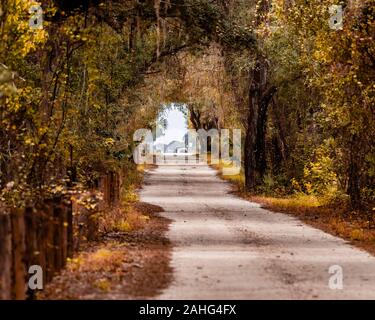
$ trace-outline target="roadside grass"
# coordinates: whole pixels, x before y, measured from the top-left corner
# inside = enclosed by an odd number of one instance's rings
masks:
[[[138,193],[137,191],[141,188],[144,174],[147,169],[152,169],[154,166],[146,165],[138,165],[138,166],[127,171],[126,179],[122,181],[121,197],[120,202],[117,206],[108,211],[101,217],[99,225],[99,230],[104,233],[113,232],[129,232],[138,230],[143,228],[150,219],[150,215],[144,215],[137,205],[139,201]]]
[[[139,231],[144,229],[151,218],[147,210],[147,206],[140,205],[137,191],[141,188],[145,171],[153,166],[145,165],[137,165],[129,164],[124,169],[125,173],[121,186],[121,190],[120,201],[117,206],[105,211],[99,218],[99,234],[104,235],[112,233],[130,233]],[[126,247],[117,241],[100,244],[99,248],[93,251],[82,251],[74,258],[68,260],[67,269],[72,272],[101,273],[99,272],[115,272],[121,269],[126,259]],[[93,283],[93,287],[103,291],[111,291],[111,281],[105,277],[96,279]]]
[[[51,299],[55,300],[66,299],[112,299],[120,297],[130,299],[151,297],[167,286],[171,279],[171,271],[169,264],[171,247],[168,240],[165,236],[170,221],[159,216],[159,212],[164,210],[160,207],[139,201],[137,191],[141,186],[145,170],[153,167],[138,166],[135,170],[130,170],[126,180],[122,182],[121,201],[116,207],[109,210],[99,219],[99,237],[94,241],[87,242],[73,257],[68,259],[66,268],[49,283],[44,290],[37,295],[37,299]]]
[[[270,196],[267,194],[253,194],[245,190],[244,175],[242,171],[239,175],[231,176],[223,176],[222,173],[223,164],[221,162],[219,165],[210,165],[217,170],[220,177],[225,180],[231,182],[234,192],[241,197],[247,200],[258,203],[264,208],[274,212],[280,212],[292,215],[306,223],[322,230],[330,234],[341,237],[352,244],[365,250],[375,256],[375,212],[365,211],[352,211],[346,201],[332,201],[329,195],[319,197],[314,195],[308,195],[301,192],[288,196]]]
[[[220,177],[224,180],[228,181],[232,183],[236,186],[236,191],[240,191],[241,192],[245,190],[244,185],[245,187],[245,181],[244,174],[242,170],[242,168],[240,173],[236,175],[224,175],[222,174],[223,168],[230,168],[231,166],[232,165],[225,164],[220,160],[219,159],[219,164],[212,164],[211,161],[211,155],[209,152],[207,155],[207,162],[210,166],[218,171]]]
[[[68,261],[67,269],[72,272],[76,271],[81,272],[108,272],[113,271],[121,267],[124,261],[126,260],[126,256],[123,249],[120,245],[115,243],[111,243],[106,245],[105,247],[101,247],[91,252],[81,252],[76,258],[70,259]]]

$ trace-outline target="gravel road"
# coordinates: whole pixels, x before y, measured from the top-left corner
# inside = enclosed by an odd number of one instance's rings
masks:
[[[350,245],[346,241],[309,226],[294,218],[284,214],[270,212],[262,208],[257,204],[246,201],[230,193],[230,185],[216,176],[216,171],[204,164],[185,164],[176,160],[176,164],[162,165],[147,173],[141,194],[141,200],[164,208],[162,215],[173,220],[167,234],[173,246],[171,265],[173,269],[173,282],[156,298],[163,299],[375,299],[375,258],[367,253]],[[341,266],[343,273],[343,289],[332,289],[328,286],[330,277],[338,277],[339,273],[330,274],[328,270],[333,265]],[[335,285],[340,283],[331,280]]]

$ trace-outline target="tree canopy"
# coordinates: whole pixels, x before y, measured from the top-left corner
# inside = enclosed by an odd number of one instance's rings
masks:
[[[353,207],[371,206],[374,201],[374,176],[375,172],[374,139],[374,0],[356,1],[342,1],[345,19],[340,30],[331,29],[329,8],[335,1],[237,0],[178,0],[40,1],[43,12],[43,28],[30,28],[30,0],[0,0],[0,179],[1,201],[11,205],[36,201],[40,197],[72,187],[89,188],[94,186],[100,174],[110,169],[118,169],[131,160],[133,145],[132,136],[135,129],[152,126],[162,105],[169,102],[187,103],[190,111],[190,125],[198,128],[241,128],[244,133],[244,175],[246,188],[254,192],[277,192],[283,194],[298,192],[325,194],[329,193],[334,197],[350,197]]]

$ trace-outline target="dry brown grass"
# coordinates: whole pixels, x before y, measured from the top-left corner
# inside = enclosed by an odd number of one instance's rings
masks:
[[[306,223],[333,235],[338,236],[348,241],[352,244],[365,250],[374,255],[375,255],[375,217],[369,212],[363,212],[353,211],[344,205],[336,204],[337,205],[329,204],[321,205],[318,198],[311,196],[298,196],[287,198],[279,198],[253,195],[243,192],[239,192],[239,195],[247,200],[259,203],[265,208],[275,212],[281,212],[293,215]]]
[[[106,213],[104,218],[100,220],[100,231],[104,233],[113,232],[126,232],[135,231],[143,228],[145,224],[149,221],[150,217],[144,214],[138,210],[135,204],[128,204],[121,207],[117,207]]]
[[[114,244],[107,245],[109,246],[99,248],[92,252],[82,252],[75,258],[68,261],[67,269],[70,271],[89,272],[93,272],[106,271],[108,272],[113,271],[121,267],[126,260],[126,255],[122,247]]]
[[[111,209],[102,214],[99,220],[99,229],[102,233],[115,232],[126,232],[135,231],[143,228],[150,218],[148,214],[144,214],[146,208],[138,202],[138,190],[141,186],[145,169],[147,171],[156,167],[153,165],[138,165],[136,170],[131,171],[132,173],[127,176],[126,183],[124,182],[121,194],[121,200],[118,206]],[[153,213],[153,210],[149,211]]]
[[[38,294],[38,299],[52,299],[56,300],[65,299],[143,299],[153,297],[170,283],[172,275],[172,270],[169,265],[171,248],[168,240],[165,236],[170,220],[160,217],[157,213],[162,211],[162,207],[140,202],[132,205],[133,214],[140,216],[150,216],[149,221],[136,230],[103,233],[101,238],[94,242],[89,242],[83,250],[70,260],[66,268],[48,284],[44,290]]]

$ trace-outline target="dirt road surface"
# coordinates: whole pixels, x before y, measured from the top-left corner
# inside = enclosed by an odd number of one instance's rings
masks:
[[[311,227],[288,215],[270,212],[253,203],[241,199],[230,193],[230,185],[216,176],[216,171],[204,164],[184,164],[178,162],[174,165],[160,165],[146,175],[145,184],[141,193],[141,200],[163,207],[165,211],[161,214],[173,220],[167,235],[174,246],[172,256],[173,280],[170,286],[159,295],[158,299],[375,299],[375,258],[367,253],[351,246],[343,240]],[[343,289],[330,289],[329,284],[330,277],[336,277],[331,281],[337,288],[339,271],[329,274],[329,268],[334,265],[341,266],[343,273]]]

